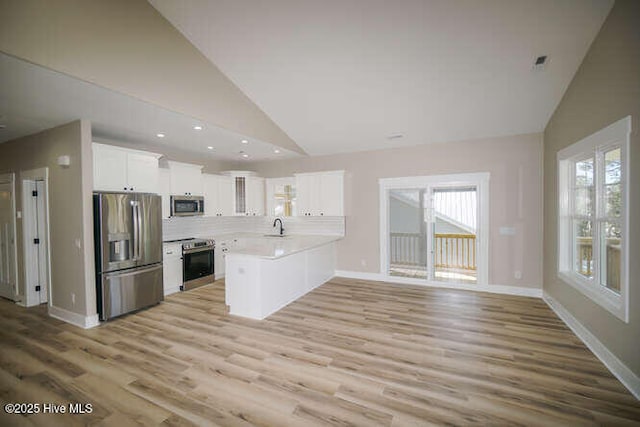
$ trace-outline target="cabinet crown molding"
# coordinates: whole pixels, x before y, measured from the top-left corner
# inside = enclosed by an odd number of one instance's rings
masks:
[[[294,177],[301,176],[322,175],[332,174],[339,175],[344,175],[346,171],[342,170],[332,170],[330,171],[323,171],[311,172],[297,173],[293,173]]]
[[[243,177],[257,176],[257,173],[253,171],[232,170],[231,170],[229,171],[223,171],[219,173],[226,176],[241,176],[239,177],[245,176]]]
[[[94,147],[101,149],[108,149],[117,150],[133,154],[137,154],[146,155],[151,157],[155,157],[157,159],[163,157],[163,154],[152,152],[141,150],[133,149],[125,147],[98,142],[92,142]]]
[[[166,162],[169,168],[169,169],[182,168],[192,168],[196,169],[201,170],[203,169],[204,165],[200,165],[175,161],[167,160]]]

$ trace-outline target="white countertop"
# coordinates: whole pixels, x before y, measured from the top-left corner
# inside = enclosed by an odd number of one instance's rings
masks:
[[[269,259],[278,259],[296,253],[317,247],[342,239],[344,236],[336,235],[287,235],[284,237],[268,237],[256,234],[243,233],[234,235],[233,238],[237,238],[237,243],[228,247],[227,255],[232,255],[234,254],[252,256]]]

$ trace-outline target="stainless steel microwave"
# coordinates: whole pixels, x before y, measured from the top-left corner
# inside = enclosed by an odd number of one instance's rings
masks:
[[[170,197],[170,209],[172,217],[185,216],[193,216],[204,215],[204,198],[201,196],[179,195],[174,195]]]

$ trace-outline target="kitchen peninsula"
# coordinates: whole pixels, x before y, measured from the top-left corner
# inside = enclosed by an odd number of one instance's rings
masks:
[[[238,244],[227,252],[226,257],[225,293],[226,303],[230,308],[230,314],[256,319],[263,319],[324,283],[334,275],[336,259],[335,244],[343,236],[290,235],[286,236],[246,237],[238,240]]]

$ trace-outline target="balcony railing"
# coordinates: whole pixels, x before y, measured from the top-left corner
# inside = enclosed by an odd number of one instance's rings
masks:
[[[606,240],[606,284],[609,289],[620,291],[620,269],[621,265],[620,254],[620,239],[614,238],[610,238]],[[592,277],[593,259],[593,245],[591,237],[578,237],[576,251],[578,272],[585,277]]]
[[[453,268],[465,270],[476,270],[476,236],[467,234],[436,234],[434,244],[435,268]]]
[[[415,266],[422,266],[426,265],[426,248],[422,234],[416,233],[391,233],[390,250],[390,261],[392,265]]]
[[[434,259],[434,267],[442,269],[476,270],[476,236],[468,234],[436,234],[433,245]],[[426,244],[424,237],[418,233],[391,233],[390,256],[391,265],[416,266],[426,266]]]

